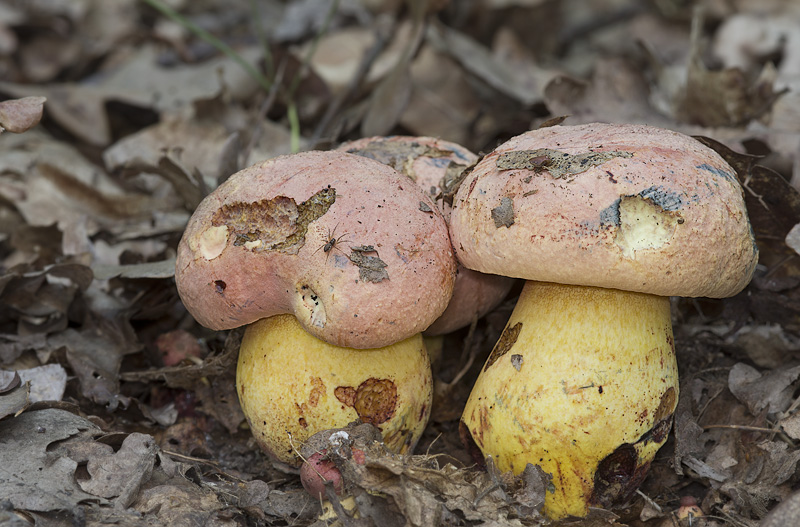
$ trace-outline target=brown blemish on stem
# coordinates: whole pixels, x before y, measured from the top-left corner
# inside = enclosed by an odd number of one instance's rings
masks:
[[[210,219],[213,227],[226,226],[233,235],[235,246],[243,246],[255,252],[274,251],[296,254],[304,244],[308,225],[326,213],[337,197],[335,189],[329,187],[321,190],[297,206],[294,199],[284,196],[247,203],[237,202],[223,205]]]
[[[518,322],[512,327],[506,327],[494,347],[484,367],[484,371],[488,370],[492,365],[512,348],[516,341],[522,328],[522,323]]]
[[[608,508],[628,501],[644,479],[649,468],[649,462],[638,466],[638,454],[633,445],[626,443],[619,447],[599,463],[594,478],[594,487],[591,498],[591,503]]]
[[[355,403],[355,398],[356,392],[355,388],[348,386],[340,386],[335,388],[334,393],[335,397],[342,403],[349,407],[353,407]]]
[[[338,386],[333,393],[340,402],[355,409],[362,422],[378,425],[387,421],[394,415],[397,403],[397,389],[395,383],[388,379],[369,378],[363,382],[356,388],[348,386]]]
[[[462,419],[459,423],[459,435],[469,455],[480,468],[485,468],[485,460],[481,450],[473,438],[468,427]]]
[[[677,395],[674,387],[671,387],[662,395],[658,409],[656,411],[654,418],[656,422],[672,416],[677,403]]]
[[[324,397],[326,388],[324,383],[320,377],[312,377],[310,380],[311,388],[307,401],[299,404],[295,403],[299,413],[303,416],[306,411],[317,406],[322,398]]]
[[[673,415],[677,402],[677,394],[674,387],[671,387],[662,395],[659,406],[654,415],[653,425],[651,429],[641,436],[637,443],[650,442],[659,443],[663,443],[666,439],[672,424]]]

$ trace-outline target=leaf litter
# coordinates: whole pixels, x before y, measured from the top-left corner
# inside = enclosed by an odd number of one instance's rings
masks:
[[[548,477],[531,467],[518,477],[477,469],[458,438],[458,418],[472,382],[500,336],[514,298],[466,330],[446,336],[434,366],[437,397],[432,420],[415,455],[393,456],[378,442],[356,436],[352,444],[365,452],[364,464],[344,455],[339,461],[362,516],[351,519],[335,498],[330,519],[321,520],[322,506],[303,491],[295,470],[270,461],[257,449],[247,429],[233,389],[240,332],[212,332],[197,325],[181,306],[172,279],[176,245],[191,211],[205,195],[241,167],[297,149],[327,148],[365,133],[425,135],[455,141],[476,152],[487,152],[506,138],[564,116],[566,125],[595,121],[649,123],[697,136],[730,161],[741,181],[762,257],[754,281],[731,300],[677,299],[673,302],[682,391],[670,441],[658,455],[638,497],[621,509],[563,521],[563,525],[689,526],[678,514],[681,498],[692,497],[708,516],[691,520],[695,526],[770,526],[799,524],[794,490],[800,486],[800,256],[800,125],[800,11],[792,2],[704,2],[702,12],[679,2],[499,0],[468,2],[343,1],[170,3],[190,25],[162,16],[152,2],[68,0],[48,3],[0,1],[0,286],[0,523],[15,525],[125,524],[296,525],[544,525],[539,512]],[[365,248],[354,248],[351,257],[369,282],[389,279],[379,257]],[[211,33],[239,55],[226,55],[195,35],[190,24]],[[442,186],[446,200],[465,173],[456,166]],[[269,89],[246,73],[238,59],[269,77]],[[514,220],[510,204],[499,218],[501,226]]]

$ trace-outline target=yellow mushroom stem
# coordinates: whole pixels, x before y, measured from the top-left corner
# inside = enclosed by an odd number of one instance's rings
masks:
[[[333,428],[341,428],[358,419],[376,426],[381,432],[386,445],[391,451],[403,453],[413,449],[429,419],[432,395],[432,376],[428,357],[421,334],[383,348],[355,349],[331,345],[306,332],[293,315],[278,315],[252,323],[246,329],[240,349],[237,371],[237,390],[241,406],[256,441],[265,452],[290,465],[299,466],[302,462],[297,455],[304,442],[316,432]]]
[[[666,439],[678,397],[678,379],[668,297],[608,289],[537,282],[527,282],[505,329],[487,361],[471,393],[462,417],[461,436],[476,456],[491,457],[499,470],[521,473],[530,462],[552,475],[543,510],[551,519],[587,515],[589,507],[609,507],[629,499],[643,479],[656,452]]]

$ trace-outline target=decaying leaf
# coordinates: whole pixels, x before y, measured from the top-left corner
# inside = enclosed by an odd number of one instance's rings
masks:
[[[0,495],[11,502],[15,508],[36,511],[71,510],[84,500],[102,504],[105,500],[83,491],[75,481],[76,462],[65,456],[52,457],[47,451],[48,445],[68,438],[82,431],[100,431],[94,424],[67,411],[51,409],[26,412],[17,417],[0,422],[0,435],[3,439],[3,447],[0,451]]]
[[[227,335],[222,352],[215,355],[207,356],[201,364],[193,363],[147,370],[124,372],[119,376],[123,381],[134,382],[163,382],[169,387],[190,390],[196,389],[198,383],[202,383],[208,378],[223,375],[235,366],[242,335],[242,330],[233,330]]]
[[[47,364],[45,365],[26,369],[18,370],[18,374],[23,383],[29,383],[30,387],[30,398],[31,402],[49,401],[61,401],[67,384],[67,373],[63,367],[59,364]]]
[[[142,484],[149,480],[156,460],[157,446],[153,437],[145,434],[133,433],[126,437],[117,453],[110,447],[102,454],[97,454],[88,459],[87,470],[91,479],[78,482],[82,489],[92,494],[106,498],[116,498],[116,504],[121,508],[127,508],[136,497]]]
[[[46,97],[25,97],[25,98],[0,102],[0,133],[5,130],[14,133],[22,133],[37,125],[41,119],[43,112],[43,107]]]
[[[9,381],[8,374],[12,372],[3,372],[1,373],[8,381],[5,388],[0,394],[0,419],[10,415],[17,414],[26,408],[30,403],[29,393],[30,389],[30,384],[20,384],[19,375],[14,372]]]
[[[479,472],[457,467],[449,463],[441,467],[437,458],[423,455],[402,456],[388,452],[381,441],[374,440],[369,435],[346,430],[338,435],[335,448],[327,447],[330,458],[342,473],[347,491],[363,501],[369,502],[365,495],[376,495],[388,497],[392,507],[401,513],[407,524],[421,527],[438,526],[448,518],[462,517],[471,522],[504,525],[523,525],[520,519],[524,518],[527,524],[534,524],[540,519],[538,508],[543,504],[547,478],[538,470],[530,466],[520,477],[499,473],[495,470]],[[362,452],[357,456],[353,455],[354,449]]]
[[[786,410],[792,402],[795,382],[800,376],[800,366],[770,371],[763,374],[754,368],[743,363],[738,363],[731,368],[729,379],[729,389],[737,398],[745,404],[753,415],[758,415],[763,409],[770,413],[774,413]]]

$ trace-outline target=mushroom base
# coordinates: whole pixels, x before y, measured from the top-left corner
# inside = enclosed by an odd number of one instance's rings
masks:
[[[429,360],[421,334],[382,348],[362,350],[331,345],[307,333],[292,315],[279,315],[258,321],[247,327],[240,348],[237,371],[237,391],[242,409],[258,444],[268,455],[293,466],[300,466],[300,460],[297,455],[304,442],[316,432],[333,428],[342,428],[356,420],[372,424],[380,430],[386,445],[391,451],[403,453],[413,449],[426,426],[430,413],[433,383]]]
[[[500,470],[521,473],[530,462],[551,475],[543,511],[552,519],[587,515],[589,507],[610,507],[628,501],[645,476],[651,461],[666,439],[678,397],[678,379],[668,298],[609,289],[528,281],[502,335],[488,359],[469,397],[461,421],[461,437],[480,461],[489,456]]]

